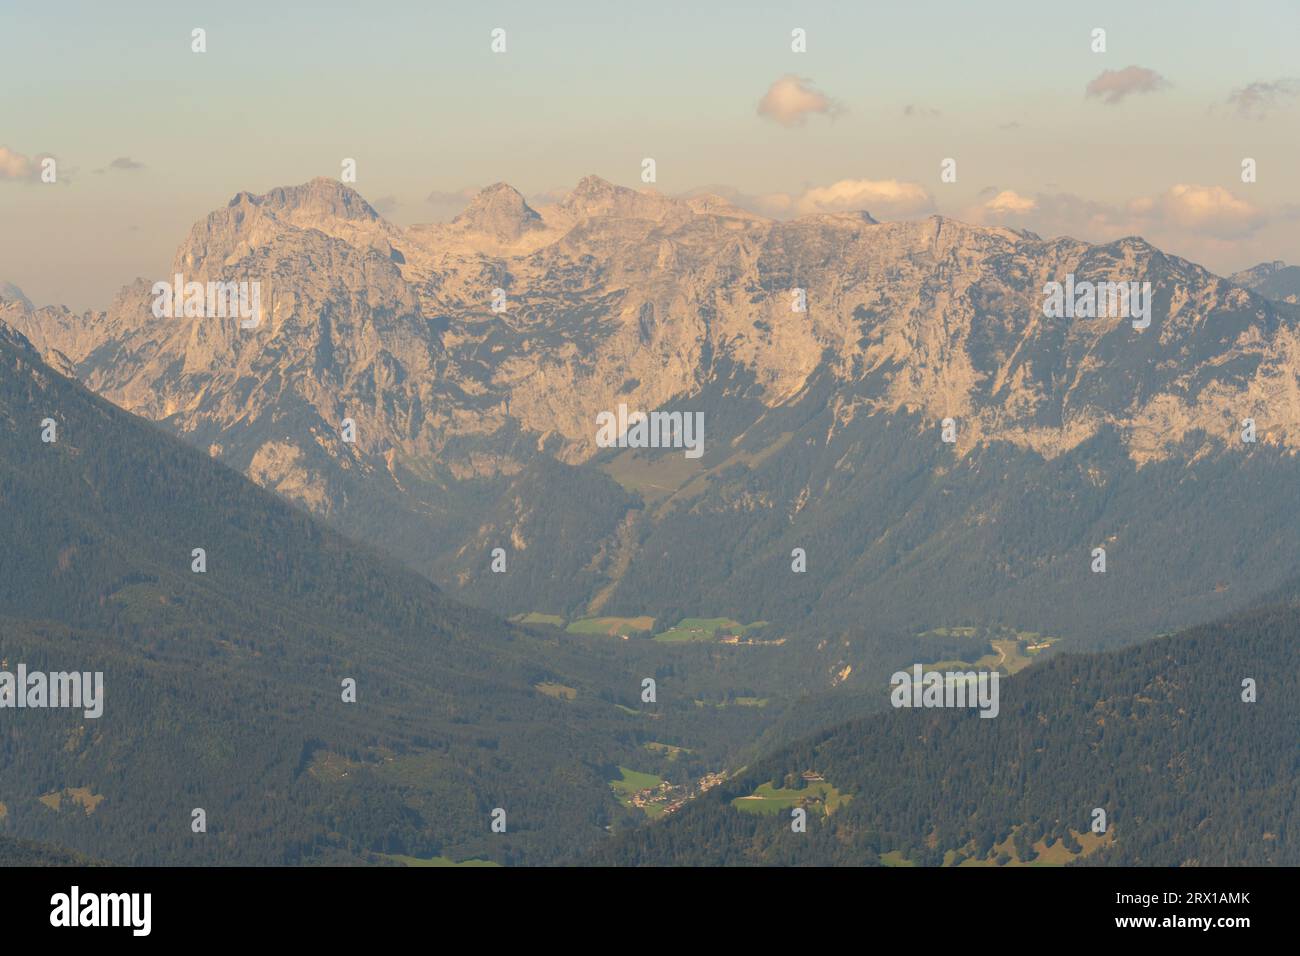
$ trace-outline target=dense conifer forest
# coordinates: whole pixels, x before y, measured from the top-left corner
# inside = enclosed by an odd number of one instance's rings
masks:
[[[1279,597],[1277,603],[1122,651],[1058,657],[1003,681],[999,717],[985,721],[973,710],[904,708],[844,724],[761,759],[675,816],[604,845],[594,858],[599,863],[658,865],[921,865],[1063,863],[1162,866],[1300,863],[1300,601]],[[788,793],[787,805],[772,813],[743,812],[744,801],[766,785]],[[807,781],[820,777],[844,797],[832,808]],[[807,808],[807,832],[793,833],[790,809]],[[1105,833],[1093,832],[1097,809],[1105,811]]]

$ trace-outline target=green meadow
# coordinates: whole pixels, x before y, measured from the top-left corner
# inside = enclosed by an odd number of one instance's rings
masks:
[[[566,632],[576,634],[617,636],[621,634],[630,634],[648,632],[654,629],[655,618],[647,616],[637,617],[600,617],[579,619],[568,624]]]
[[[669,760],[676,760],[684,753],[688,754],[692,752],[689,748],[682,747],[663,743],[655,741],[648,741],[643,746],[648,750],[664,755]]]
[[[766,621],[759,621],[746,625],[728,618],[684,618],[674,626],[654,636],[654,640],[671,643],[681,643],[703,641],[713,641],[725,635],[734,635],[743,637],[748,630],[760,628],[766,625]]]
[[[1058,638],[1031,631],[1020,631],[1013,628],[1000,627],[992,630],[984,630],[989,653],[982,654],[973,660],[958,659],[938,661],[922,665],[924,672],[939,671],[997,670],[1005,674],[1014,674],[1030,665],[1036,656],[1058,642]],[[980,629],[973,627],[938,627],[917,635],[920,639],[928,636],[974,638],[980,635]]]
[[[638,792],[645,790],[654,790],[664,783],[663,779],[653,774],[636,771],[620,766],[620,779],[610,781],[610,785],[620,801],[627,808],[637,808],[632,799]],[[638,807],[648,816],[655,817],[663,814],[663,804],[651,804]]]
[[[810,807],[828,815],[850,800],[851,796],[842,794],[826,781],[811,781],[802,789],[775,789],[770,782],[761,784],[752,795],[734,798],[731,806],[744,812],[766,814],[772,814],[798,806]]]

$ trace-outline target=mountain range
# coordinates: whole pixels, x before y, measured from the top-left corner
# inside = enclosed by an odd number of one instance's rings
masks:
[[[1280,583],[1300,558],[1300,515],[1283,507],[1300,477],[1300,337],[1278,263],[1226,280],[1134,237],[1100,245],[942,219],[879,223],[866,212],[770,221],[709,195],[675,199],[586,177],[562,201],[535,210],[509,185],[488,186],[452,223],[400,228],[384,220],[355,190],[329,179],[237,197],[192,227],[166,275],[126,286],[107,312],[78,315],[9,294],[0,314],[52,363],[113,403],[162,427],[354,538],[385,550],[454,596],[504,614],[763,620],[787,645],[788,692],[819,691],[858,676],[869,683],[919,653],[916,635],[951,626],[1001,626],[1061,636],[1080,649],[1129,642],[1228,612]],[[156,318],[153,282],[260,281],[265,319],[252,329],[225,318]],[[703,453],[599,446],[597,416],[626,408],[703,415]],[[1044,308],[1046,283],[1150,283],[1150,327],[1121,316],[1051,317]],[[495,548],[508,553],[506,574],[490,570]],[[1110,560],[1105,575],[1090,570],[1099,546]],[[805,555],[807,572],[793,571],[795,548]]]
[[[51,712],[0,737],[0,827],[110,862],[654,862],[983,862],[1046,856],[1134,862],[1230,861],[1226,830],[1157,853],[1150,831],[1119,823],[1120,849],[1083,840],[1059,800],[1080,771],[1054,775],[1036,798],[1006,806],[1024,762],[989,760],[1011,776],[963,804],[976,816],[926,830],[903,782],[869,814],[850,808],[798,852],[728,805],[761,787],[861,793],[908,738],[888,709],[887,676],[915,662],[1020,671],[1012,719],[926,725],[954,753],[1048,752],[1088,709],[1118,693],[1140,721],[1105,754],[1127,766],[1201,766],[1210,756],[1179,736],[1155,746],[1184,706],[1181,647],[1209,668],[1213,647],[1236,641],[1255,654],[1236,669],[1285,670],[1293,616],[1228,618],[1288,586],[1300,556],[1300,360],[1294,268],[1271,262],[1226,279],[1132,237],[1101,246],[943,219],[880,223],[867,212],[770,221],[709,195],[672,198],[587,177],[560,202],[535,209],[505,183],[486,188],[451,223],[398,228],[354,191],[328,179],[236,197],[192,227],[166,275],[136,280],[103,313],[34,306],[15,285],[0,285],[0,499],[12,521],[1,563],[4,662],[105,671],[111,696],[100,723]],[[700,417],[703,453],[601,444],[599,421],[619,409]],[[257,283],[259,315],[160,316],[159,289],[186,283]],[[1149,325],[1122,314],[1062,314],[1045,306],[1050,285],[1149,284]],[[1291,859],[1281,820],[1244,853],[1264,863]],[[1251,801],[1291,806],[1294,792],[1268,790],[1283,768],[1259,765]],[[1095,654],[1215,619],[1233,623],[1122,652]],[[1111,791],[1129,813],[1147,785],[1111,774]],[[1195,686],[1201,733],[1223,688]],[[635,824],[712,787],[664,827]],[[663,798],[636,804],[627,787],[655,779]],[[208,835],[188,831],[196,806],[213,820]],[[339,700],[342,678],[358,680],[358,704]],[[487,829],[497,807],[513,821],[506,835]],[[1222,798],[1224,777],[1187,776]],[[1264,733],[1231,719],[1231,742]],[[210,567],[191,571],[196,546]]]

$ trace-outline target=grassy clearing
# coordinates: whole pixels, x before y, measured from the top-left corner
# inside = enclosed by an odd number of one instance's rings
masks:
[[[1020,631],[1009,628],[996,628],[992,633],[985,631],[991,651],[973,660],[955,659],[923,664],[924,671],[987,671],[996,670],[1008,675],[1017,673],[1030,665],[1038,655],[1058,642],[1058,638],[1031,631]],[[973,627],[940,627],[918,634],[920,638],[929,636],[975,638],[980,636],[980,630]]]
[[[650,773],[636,771],[620,766],[619,769],[621,778],[610,782],[611,787],[619,794],[630,794],[646,789],[652,789],[657,787],[663,782],[662,778]]]
[[[735,798],[732,802],[732,806],[744,812],[770,814],[800,806],[829,815],[852,798],[841,793],[825,781],[811,781],[802,789],[775,789],[770,782],[762,784],[751,795]]]
[[[38,798],[41,803],[52,810],[59,811],[65,800],[75,806],[79,805],[87,815],[93,814],[101,802],[106,798],[102,795],[94,794],[88,786],[79,788],[66,788],[43,795]]]
[[[883,865],[890,867],[914,867],[916,864],[904,857],[901,851],[893,850],[886,853],[880,854],[880,860]]]
[[[575,634],[617,636],[624,634],[642,633],[652,631],[655,623],[655,618],[647,616],[637,617],[607,617],[585,618],[572,622],[566,627],[566,632]]]
[[[677,760],[682,754],[688,754],[693,752],[688,748],[672,745],[654,741],[650,741],[643,745],[647,750],[664,755],[668,760],[673,761]]]
[[[562,684],[551,682],[544,682],[533,685],[537,691],[547,696],[557,699],[572,701],[576,699],[577,693],[576,689]]]
[[[943,637],[975,637],[978,630],[974,627],[937,627],[921,633],[918,637],[936,636]]]
[[[610,781],[610,785],[621,803],[626,807],[642,810],[647,816],[658,817],[664,813],[664,803],[656,800],[665,781],[656,775],[632,770],[619,766],[620,779]]]
[[[739,451],[711,466],[706,466],[701,459],[688,459],[677,449],[653,451],[627,450],[600,467],[625,489],[641,495],[648,505],[655,506],[674,496],[687,499],[704,493],[709,488],[709,479],[740,464],[754,470],[784,447],[793,438],[793,432],[784,432],[755,452]]]
[[[746,625],[728,618],[685,618],[667,630],[655,635],[654,640],[669,643],[677,643],[713,641],[725,636],[743,637],[747,631],[765,626],[768,622],[760,621]]]
[[[706,469],[698,459],[686,459],[681,450],[664,450],[651,454],[628,449],[600,467],[626,490],[640,494],[647,504],[653,505],[667,498],[692,479],[705,473]]]
[[[332,782],[338,782],[346,778],[353,773],[363,768],[363,764],[349,759],[339,754],[324,750],[318,750],[313,755],[306,771],[316,779]]]

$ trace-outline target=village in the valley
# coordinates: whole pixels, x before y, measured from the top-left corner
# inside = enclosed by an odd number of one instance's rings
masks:
[[[725,772],[711,772],[702,776],[692,785],[676,785],[666,781],[660,782],[657,786],[642,789],[630,795],[627,800],[628,805],[638,808],[650,815],[669,814],[676,812],[690,800],[724,782],[727,776]]]

